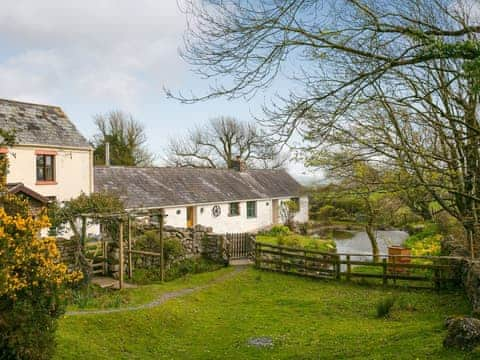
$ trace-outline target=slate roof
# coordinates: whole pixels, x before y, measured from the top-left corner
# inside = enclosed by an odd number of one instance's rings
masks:
[[[2,129],[15,131],[16,144],[31,144],[72,147],[90,148],[90,144],[87,141],[80,133],[66,115],[60,107],[47,105],[34,104],[2,99],[0,99],[0,126]]]
[[[5,186],[7,186],[7,191],[12,194],[15,194],[22,193],[34,199],[43,204],[45,204],[49,203],[49,198],[45,197],[37,192],[27,187],[22,183],[9,183]]]
[[[127,208],[150,208],[181,205],[275,198],[299,196],[302,190],[302,186],[284,170],[248,170],[240,172],[235,170],[221,169],[150,167],[145,168],[114,166],[110,167],[95,167],[94,172],[95,192],[106,191],[118,195]]]

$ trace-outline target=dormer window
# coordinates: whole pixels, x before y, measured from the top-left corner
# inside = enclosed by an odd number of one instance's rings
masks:
[[[55,183],[55,152],[44,152],[36,151],[36,171],[37,183]]]

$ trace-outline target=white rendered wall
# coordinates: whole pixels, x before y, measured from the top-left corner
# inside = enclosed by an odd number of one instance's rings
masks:
[[[179,207],[177,208],[165,208],[164,210],[164,214],[168,216],[165,219],[165,225],[184,228],[187,226],[187,212],[186,207]],[[177,214],[177,211],[180,211],[180,214]]]
[[[58,201],[65,201],[78,196],[83,192],[89,195],[93,190],[93,178],[92,153],[90,150],[70,149],[19,146],[15,146],[8,149],[9,167],[9,172],[7,176],[7,182],[12,183],[19,182],[44,196],[55,196]],[[56,184],[37,184],[36,173],[36,150],[52,150],[57,152],[55,159],[55,178]]]
[[[208,227],[212,227],[214,232],[218,233],[253,232],[266,227],[270,225],[272,220],[272,204],[271,200],[256,200],[257,213],[257,217],[247,218],[246,201],[239,202],[240,215],[236,216],[229,216],[229,211],[230,207],[229,203],[215,204],[221,207],[221,214],[217,217],[213,216],[212,211],[214,204],[208,205],[200,205],[196,207],[196,223]]]
[[[195,210],[194,219],[194,224],[198,224],[207,227],[211,227],[215,233],[242,232],[254,232],[272,225],[272,200],[269,199],[265,200],[256,200],[257,213],[257,217],[247,218],[246,201],[239,201],[240,215],[236,216],[229,216],[230,203],[208,204],[194,206]],[[186,207],[172,207],[164,209],[166,215],[165,224],[176,227],[187,227],[187,211]],[[219,206],[221,210],[219,217],[213,216],[213,206]],[[176,213],[180,210],[180,214]]]
[[[303,196],[299,198],[300,202],[299,212],[295,214],[294,220],[301,223],[307,222],[309,219],[309,203],[308,196]]]
[[[272,213],[272,199],[256,200],[257,208],[257,216],[253,218],[247,218],[246,201],[239,201],[240,215],[236,216],[229,216],[230,203],[208,204],[194,206],[195,210],[194,217],[194,224],[208,227],[212,227],[214,233],[255,232],[264,228],[271,226],[273,218]],[[179,227],[187,227],[187,207],[172,207],[164,209],[166,215],[165,224],[170,226]],[[308,197],[305,196],[300,198],[300,210],[295,216],[295,221],[302,222],[308,221]],[[219,206],[221,210],[219,217],[213,216],[213,206]],[[279,203],[290,200],[291,198],[279,199]]]
[[[294,216],[294,221],[302,223],[307,222],[309,219],[309,207],[308,196],[303,196],[299,198],[299,210]],[[281,210],[282,204],[286,202],[291,200],[291,198],[284,198],[279,200],[279,211],[280,213],[279,222],[282,223],[286,220],[282,219],[281,212]]]

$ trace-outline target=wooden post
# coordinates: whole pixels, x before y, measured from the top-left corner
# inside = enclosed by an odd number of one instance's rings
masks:
[[[351,278],[351,270],[350,255],[346,255],[347,267],[347,280],[348,282]]]
[[[441,286],[441,277],[440,270],[438,266],[440,264],[435,264],[435,260],[433,263],[434,267],[435,265],[434,272],[434,282],[435,290],[438,292],[440,290]]]
[[[303,252],[304,257],[303,262],[303,271],[304,275],[307,275],[308,272],[307,267],[307,253],[305,249]]]
[[[119,223],[119,289],[123,289],[124,283],[124,256],[123,237],[123,231],[124,223],[122,218]]]
[[[256,242],[255,245],[255,264],[256,268],[260,268],[260,246],[258,242]]]
[[[127,237],[128,245],[128,273],[129,279],[132,279],[133,275],[133,267],[132,248],[132,223],[130,215],[128,218],[128,239]]]
[[[86,251],[85,250],[86,241],[87,233],[87,220],[86,216],[82,216],[82,220],[81,235],[81,244],[82,252]]]
[[[277,249],[279,250],[279,259],[280,259],[279,263],[280,267],[280,272],[284,272],[283,255],[283,253],[282,248]],[[277,265],[277,269],[278,271],[278,267]]]
[[[161,256],[160,255],[161,277],[161,282],[164,282],[165,274],[164,252],[164,247],[163,230],[164,220],[163,216],[163,212],[159,212],[159,236],[160,244],[161,252],[160,250]]]
[[[104,275],[106,275],[109,273],[108,262],[108,253],[109,247],[108,249],[109,243],[106,241],[103,242],[104,250]]]
[[[393,276],[393,282],[395,286],[396,284],[396,282],[397,278],[396,280],[397,275],[396,270],[396,256],[394,256],[396,255],[392,256],[392,260]]]
[[[339,280],[341,279],[341,268],[340,259],[340,255],[337,255],[336,258],[336,279]]]
[[[387,285],[388,281],[387,276],[387,259],[385,258],[382,259],[383,276],[383,285]]]

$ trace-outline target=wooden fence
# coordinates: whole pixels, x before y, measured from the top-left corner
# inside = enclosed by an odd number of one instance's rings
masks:
[[[318,278],[341,279],[350,280],[356,278],[365,278],[376,279],[385,285],[389,283],[411,286],[413,282],[420,287],[432,287],[438,290],[457,280],[456,273],[460,258],[448,257],[425,257],[400,255],[396,256],[380,255],[378,261],[374,262],[370,254],[344,254],[332,253],[255,242],[255,263],[257,268]]]

